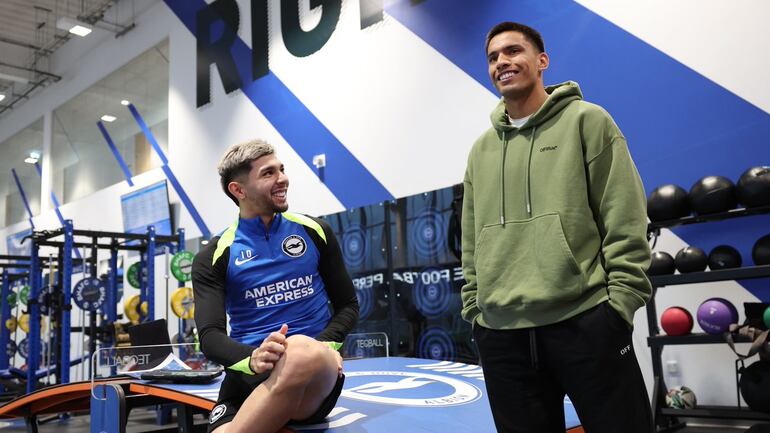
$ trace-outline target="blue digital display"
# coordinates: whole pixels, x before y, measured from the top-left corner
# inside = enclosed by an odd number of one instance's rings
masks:
[[[7,254],[11,255],[28,256],[31,254],[31,246],[32,242],[28,240],[22,244],[22,240],[26,237],[32,235],[32,229],[27,229],[20,232],[9,235],[6,238]]]
[[[31,247],[32,241],[28,239],[22,244],[22,240],[27,236],[32,235],[32,229],[27,229],[20,232],[9,235],[6,237],[7,255],[30,256],[31,252]],[[26,272],[26,270],[22,268],[8,268],[7,270],[9,274],[22,274]],[[19,261],[9,262],[10,263],[29,263],[27,262]]]
[[[124,231],[128,233],[143,234],[147,232],[147,227],[151,225],[155,226],[155,232],[159,235],[172,235],[172,227],[167,184],[164,180],[121,196],[121,205]]]

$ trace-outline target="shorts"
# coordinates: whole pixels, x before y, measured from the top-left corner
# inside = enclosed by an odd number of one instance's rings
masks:
[[[210,413],[208,432],[211,432],[221,425],[231,422],[245,400],[255,388],[269,377],[270,371],[254,376],[249,376],[238,373],[227,372],[221,386],[217,403]],[[303,420],[291,420],[291,424],[315,424],[323,422],[334,407],[342,391],[345,376],[343,374],[337,381],[332,391],[324,400],[318,410],[309,417]]]

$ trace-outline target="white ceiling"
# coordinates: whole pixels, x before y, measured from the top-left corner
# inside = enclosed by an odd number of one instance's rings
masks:
[[[126,22],[133,22],[133,17],[114,17],[106,11],[119,0],[0,0],[0,92],[5,94],[5,99],[0,102],[0,116],[21,104],[39,90],[59,80],[58,76],[50,72],[49,56],[72,37],[67,31],[56,28],[56,22],[64,16],[115,32],[119,32],[127,26]],[[26,85],[8,76],[29,80]]]

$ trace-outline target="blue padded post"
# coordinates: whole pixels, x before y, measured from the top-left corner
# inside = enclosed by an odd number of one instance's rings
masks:
[[[0,294],[0,302],[2,306],[0,312],[0,369],[7,369],[9,365],[9,358],[6,349],[10,336],[10,331],[5,325],[6,320],[10,319],[11,313],[10,305],[8,301],[8,297],[10,290],[9,284],[10,284],[8,272],[5,268],[2,273],[2,286]]]
[[[125,433],[126,410],[125,395],[121,386],[107,383],[108,384],[96,384],[92,392],[90,407],[90,433]]]
[[[147,280],[148,314],[147,320],[150,321],[156,320],[154,315],[155,309],[155,260],[156,242],[155,227],[151,225],[147,227],[147,235],[148,239],[147,246]]]
[[[30,292],[28,300],[29,320],[29,333],[27,337],[29,353],[27,359],[27,379],[26,390],[28,394],[35,390],[37,381],[35,374],[40,365],[40,331],[40,308],[37,302],[41,285],[41,272],[39,260],[39,247],[33,238],[30,259]]]
[[[70,371],[71,363],[70,359],[71,335],[71,316],[72,260],[73,247],[74,243],[73,224],[72,220],[66,220],[64,224],[64,243],[62,247],[62,282],[63,304],[65,311],[62,312],[61,355],[61,383],[70,383]]]

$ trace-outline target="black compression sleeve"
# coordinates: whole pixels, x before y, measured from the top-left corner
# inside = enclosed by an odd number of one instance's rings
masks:
[[[229,259],[229,246],[215,264],[212,264],[213,256],[217,246],[218,237],[214,237],[194,258],[192,271],[195,305],[195,319],[202,351],[207,358],[228,368],[250,356],[255,347],[240,343],[229,337],[226,330],[225,289],[227,266]]]
[[[310,217],[321,225],[326,237],[326,242],[317,242],[321,255],[319,266],[319,272],[324,282],[328,296],[331,302],[333,310],[332,318],[326,327],[315,339],[322,341],[344,342],[347,335],[357,324],[359,315],[359,307],[354,287],[343,260],[339,244],[329,224],[324,220]],[[318,236],[312,230],[307,230],[314,239]]]

